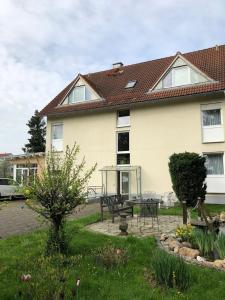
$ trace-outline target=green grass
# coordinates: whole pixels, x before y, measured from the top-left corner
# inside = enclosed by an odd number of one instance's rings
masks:
[[[124,238],[107,236],[90,232],[85,229],[85,225],[94,222],[98,220],[98,214],[75,221],[68,222],[67,231],[71,238],[71,253],[66,262],[61,263],[60,260],[56,262],[50,260],[43,264],[39,263],[39,258],[43,256],[46,237],[46,233],[44,230],[36,231],[30,234],[12,237],[0,241],[0,299],[59,299],[57,298],[45,298],[42,293],[46,291],[54,288],[54,270],[58,270],[61,274],[65,274],[66,281],[60,285],[66,284],[66,295],[65,299],[72,299],[71,290],[74,286],[77,278],[80,278],[81,282],[77,299],[89,299],[93,300],[98,299],[116,300],[135,299],[143,300],[152,299],[166,299],[170,300],[183,299],[202,299],[207,300],[218,299],[225,299],[225,291],[224,287],[225,277],[225,273],[214,270],[200,268],[196,266],[187,265],[191,273],[191,286],[187,291],[180,295],[176,289],[168,289],[164,287],[155,287],[150,284],[147,274],[151,274],[151,267],[154,254],[158,251],[155,239],[151,237],[142,239],[131,237]],[[104,247],[110,243],[115,247],[126,250],[128,257],[128,264],[114,267],[109,271],[95,261],[95,253],[100,247]],[[30,273],[33,279],[29,282],[21,282],[20,275]],[[36,296],[31,298],[23,296],[28,290],[34,292]],[[22,292],[22,297],[18,297],[19,290]]]
[[[177,204],[173,207],[167,208],[162,208],[159,210],[159,214],[162,215],[178,215],[182,216],[182,206],[181,208],[180,204]],[[223,211],[225,211],[225,205],[215,204],[205,204],[205,207],[208,212],[213,215],[217,214]],[[193,210],[191,210],[191,214],[192,218],[196,218],[197,216],[197,210],[195,209]]]

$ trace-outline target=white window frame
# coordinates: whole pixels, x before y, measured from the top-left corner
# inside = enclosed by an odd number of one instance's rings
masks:
[[[181,66],[173,67],[172,70],[172,85],[171,87],[183,86],[191,84],[191,68],[187,65],[183,65]],[[176,70],[180,69],[182,68],[185,69],[183,68],[187,69],[188,81],[187,83],[179,84],[180,85],[175,84],[175,74]]]
[[[117,162],[117,158],[118,154],[129,154],[130,156],[130,131],[117,131],[116,134],[116,165],[118,165]],[[118,151],[118,135],[122,133],[129,133],[129,151]],[[130,165],[130,163],[128,164],[119,164],[119,166],[126,166]]]
[[[129,124],[124,125],[120,125],[118,124],[119,118],[119,112],[123,111],[123,110],[121,110],[117,111],[116,118],[116,127],[119,128],[126,127],[130,127],[131,125],[131,121],[130,110],[129,109],[125,110],[124,108],[124,111],[130,111],[129,112]]]
[[[52,151],[57,152],[62,152],[63,150],[63,135],[64,127],[63,123],[52,123],[51,126],[51,147]],[[55,126],[62,126],[62,138],[60,139],[53,139],[53,127]],[[54,148],[53,143],[53,141],[61,141],[61,145],[60,150]]]
[[[207,174],[207,178],[225,178],[225,165],[224,152],[205,152],[204,151],[203,156],[214,155],[222,155],[223,165],[224,174]]]
[[[201,110],[201,125],[202,139],[202,143],[209,143],[224,142],[224,136],[223,117],[222,104],[221,102],[217,102],[215,103],[211,103],[201,104],[200,108]],[[203,113],[204,111],[215,110],[215,109],[219,109],[220,110],[220,114],[221,124],[215,125],[204,125],[203,122]],[[221,131],[223,136],[220,139],[216,140],[206,140],[208,139],[204,136],[208,135],[206,133],[207,130],[215,130],[213,131],[219,130]]]

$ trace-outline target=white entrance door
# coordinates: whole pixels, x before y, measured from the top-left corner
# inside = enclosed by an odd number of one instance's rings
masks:
[[[121,195],[128,199],[129,197],[129,191],[130,183],[129,176],[129,172],[123,171],[121,171],[120,178],[120,189]]]

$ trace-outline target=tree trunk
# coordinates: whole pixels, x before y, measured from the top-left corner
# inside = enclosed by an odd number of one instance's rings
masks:
[[[182,201],[183,213],[183,224],[186,225],[187,223],[187,208],[186,201]]]

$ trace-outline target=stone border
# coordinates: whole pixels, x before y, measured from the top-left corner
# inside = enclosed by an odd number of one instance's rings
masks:
[[[164,246],[162,242],[161,242],[159,237],[155,237],[157,242],[158,247],[162,250],[166,252],[171,255],[178,257],[181,257],[186,263],[196,265],[201,267],[213,269],[219,271],[224,272],[225,270],[224,268],[214,266],[209,262],[208,261],[200,262],[195,259],[194,259],[180,255],[177,253],[173,253],[175,252],[168,249],[168,248]]]

